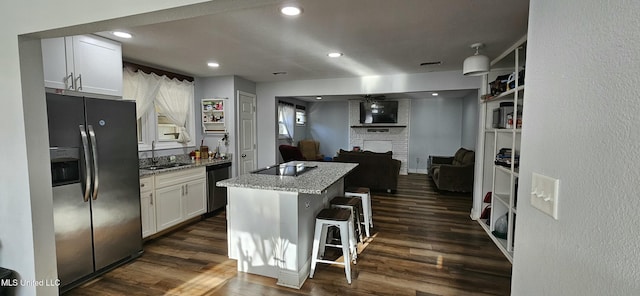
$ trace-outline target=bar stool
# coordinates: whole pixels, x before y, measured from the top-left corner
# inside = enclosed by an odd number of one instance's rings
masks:
[[[363,243],[363,238],[362,223],[360,219],[360,214],[363,213],[363,208],[361,199],[356,197],[348,197],[338,196],[333,198],[330,202],[330,206],[333,208],[342,208],[349,209],[352,213],[353,221],[357,227],[353,229],[357,231],[357,241],[351,242],[351,246],[355,252],[355,256],[357,257],[357,245],[358,241]]]
[[[345,190],[345,196],[350,197],[358,197],[362,199],[362,203],[364,219],[363,225],[365,226],[366,236],[370,238],[370,228],[373,228],[372,211],[371,198],[370,189],[366,187],[350,187]]]
[[[309,277],[312,278],[315,272],[315,268],[317,263],[339,264],[344,265],[347,282],[351,285],[351,270],[350,241],[356,238],[350,238],[353,233],[353,226],[351,212],[349,209],[336,208],[324,209],[320,211],[316,217],[315,231],[313,244],[311,268]],[[323,259],[325,247],[338,247],[342,248],[343,258],[344,262],[332,261]],[[327,230],[331,225],[339,228],[341,237],[340,241],[340,245],[326,244],[327,236]]]

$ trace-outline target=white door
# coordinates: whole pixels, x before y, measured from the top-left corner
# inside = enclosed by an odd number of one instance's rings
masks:
[[[256,95],[238,91],[237,95],[238,101],[238,142],[237,140],[238,146],[238,174],[240,175],[248,173],[253,170],[257,169],[256,124]]]

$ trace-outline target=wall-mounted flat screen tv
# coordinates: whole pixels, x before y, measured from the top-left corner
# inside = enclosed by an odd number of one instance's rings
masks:
[[[398,101],[378,101],[376,102],[360,102],[360,124],[381,123],[398,123]]]

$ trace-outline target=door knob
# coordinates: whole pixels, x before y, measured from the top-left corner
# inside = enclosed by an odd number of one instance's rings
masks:
[[[244,158],[247,156],[246,154],[242,154],[241,157]]]

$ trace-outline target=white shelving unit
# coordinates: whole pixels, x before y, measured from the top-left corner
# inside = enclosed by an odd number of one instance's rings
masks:
[[[520,71],[524,69],[526,53],[526,35],[491,63],[493,69],[485,78],[485,85],[500,75],[513,74],[515,79],[515,86],[495,96],[484,96],[481,105],[484,121],[484,128],[480,137],[483,137],[484,143],[482,158],[482,164],[483,170],[480,176],[482,187],[482,197],[488,192],[492,193],[490,203],[483,202],[482,211],[487,207],[491,208],[489,217],[481,217],[478,221],[509,261],[513,262],[515,232],[515,222],[517,210],[517,185],[519,174],[515,156],[520,154],[521,130],[521,119],[524,100],[524,85],[518,85]],[[513,110],[510,124],[505,128],[498,128],[494,126],[494,109],[499,108],[500,104],[506,102],[513,104]],[[496,155],[503,148],[511,149],[511,157],[509,166],[495,164]],[[500,233],[496,232],[496,222],[503,216],[507,216],[507,228],[506,237],[501,237]]]
[[[203,131],[206,133],[223,133],[226,131],[225,116],[225,107],[227,100],[226,98],[216,98],[212,99],[202,99],[201,104],[201,108]]]

